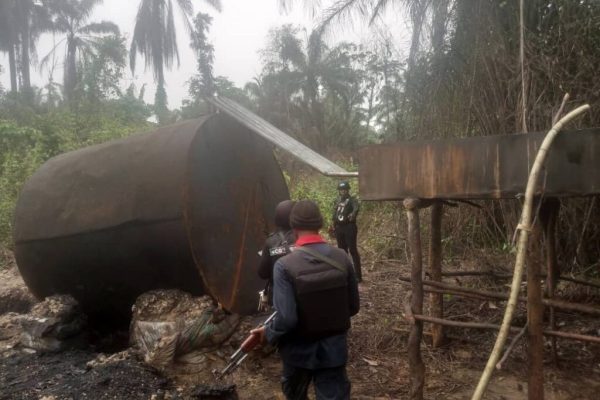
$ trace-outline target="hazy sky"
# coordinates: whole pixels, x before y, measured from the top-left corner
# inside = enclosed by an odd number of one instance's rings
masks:
[[[215,48],[214,74],[226,76],[240,87],[260,73],[260,50],[265,47],[266,39],[269,29],[288,23],[299,25],[309,30],[314,24],[308,12],[301,5],[303,0],[296,0],[298,4],[288,13],[282,13],[276,0],[222,0],[224,10],[220,13],[214,12],[202,0],[194,0],[195,10],[210,13],[214,18],[209,37]],[[178,41],[181,64],[166,73],[167,90],[170,108],[178,107],[183,99],[187,97],[187,81],[196,71],[196,58],[189,46],[189,39],[182,25],[180,16],[176,14],[176,22],[178,30]],[[129,45],[132,33],[139,0],[106,0],[97,8],[90,21],[110,20],[118,24]],[[359,22],[349,22],[337,29],[335,34],[327,39],[331,42],[346,40],[358,42],[367,42],[378,33]],[[401,11],[394,9],[390,9],[384,21],[394,35],[399,49],[405,48],[408,36],[405,20]],[[144,71],[145,64],[143,58],[138,58],[135,76],[128,69],[126,74],[127,84],[133,79],[138,87],[147,83],[146,97],[148,101],[153,101],[155,86],[151,71]],[[44,35],[38,45],[38,53],[40,58],[47,54],[53,45],[52,35]],[[0,80],[5,88],[9,88],[8,64],[5,56],[0,56],[0,63],[3,67],[4,73],[0,76]],[[48,71],[39,71],[33,70],[32,75],[33,84],[42,85],[47,81]],[[62,65],[57,65],[54,75],[55,81],[62,82]],[[334,0],[322,0],[323,7]],[[63,50],[59,54],[64,55]]]

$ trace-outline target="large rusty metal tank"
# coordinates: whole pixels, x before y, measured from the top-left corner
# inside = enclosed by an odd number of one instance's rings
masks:
[[[265,284],[257,276],[258,252],[273,224],[275,204],[290,197],[285,180],[269,145],[249,130],[223,113],[210,116],[59,155],[45,163],[24,185],[16,207],[13,233],[18,267],[28,287],[39,298],[58,293],[71,294],[79,301],[93,320],[127,322],[136,297],[146,291],[159,288],[179,288],[196,295],[210,294],[231,311],[247,314],[255,310],[258,290]]]

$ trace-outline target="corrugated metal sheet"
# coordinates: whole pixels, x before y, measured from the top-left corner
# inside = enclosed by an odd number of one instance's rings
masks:
[[[358,176],[358,172],[350,172],[342,168],[314,151],[291,137],[268,122],[235,102],[224,97],[215,97],[206,99],[220,110],[226,113],[257,134],[270,142],[277,147],[287,152],[326,176],[345,177],[354,177]]]
[[[546,132],[536,133],[492,136],[445,140],[403,142],[390,145],[376,145],[364,147],[359,153],[360,171],[359,189],[362,200],[398,200],[407,198],[442,199],[483,199],[512,198],[524,192],[531,167]],[[576,131],[566,131],[558,134],[550,150],[546,164],[547,176],[544,189],[541,182],[538,191],[553,196],[586,196],[600,193],[600,128]]]

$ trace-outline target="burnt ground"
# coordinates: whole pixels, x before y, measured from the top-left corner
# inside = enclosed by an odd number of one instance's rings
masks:
[[[169,381],[154,371],[145,367],[136,360],[126,359],[93,368],[88,368],[87,364],[95,358],[97,354],[87,351],[72,350],[57,354],[31,354],[16,352],[4,356],[1,362],[3,371],[0,375],[1,399],[38,399],[42,397],[62,399],[148,399],[154,394],[170,389]]]
[[[14,344],[16,329],[9,321],[17,314],[0,315],[0,399],[150,399],[173,398],[216,398],[195,396],[193,388],[198,384],[215,385],[209,369],[222,366],[254,321],[245,321],[239,331],[225,347],[204,357],[200,364],[176,368],[165,374],[147,367],[129,351],[103,356],[99,352],[108,348],[95,348],[44,355],[25,350]],[[396,278],[409,273],[406,261],[376,262],[366,260],[365,282],[361,286],[362,310],[354,319],[350,339],[350,359],[348,371],[353,386],[352,399],[403,399],[408,397],[409,382],[406,347],[409,325],[403,320],[401,300],[408,287]],[[430,399],[469,399],[495,340],[494,332],[449,328],[446,332],[450,339],[443,348],[431,348],[426,326],[422,351],[426,369],[425,398]],[[545,383],[546,399],[555,400],[580,399],[596,399],[600,390],[600,345],[558,340],[558,364],[552,362],[549,341],[546,350]],[[282,399],[279,384],[280,365],[276,353],[265,350],[254,353],[240,369],[219,384],[236,384],[240,399]],[[527,349],[523,340],[518,343],[501,371],[495,372],[486,399],[527,399],[526,371]],[[500,323],[505,303],[501,303],[445,296],[446,317],[457,320]],[[596,335],[600,335],[600,320],[573,314],[559,313],[560,328],[567,331]],[[0,271],[0,293],[24,287],[13,267],[9,266]],[[580,302],[597,303],[600,294],[589,289],[581,290],[563,286],[563,295]],[[472,287],[506,289],[507,282],[482,279],[454,279],[450,282]],[[483,261],[505,265],[507,260],[489,260],[490,255],[482,255],[473,258],[479,264]],[[521,307],[515,319],[515,324],[525,324],[525,312]],[[447,269],[473,269],[472,265],[457,263]]]

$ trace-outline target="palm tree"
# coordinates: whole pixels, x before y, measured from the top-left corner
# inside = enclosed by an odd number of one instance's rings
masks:
[[[30,80],[30,66],[31,54],[35,52],[35,45],[40,35],[50,29],[48,13],[41,0],[0,0],[0,51],[8,53],[11,82],[11,90],[16,92],[18,88],[18,73],[20,73],[21,88],[30,98],[32,94]],[[17,59],[20,54],[20,60]]]
[[[136,57],[138,52],[144,56],[147,67],[151,67],[157,82],[157,89],[155,97],[155,106],[158,119],[164,121],[167,113],[167,98],[165,88],[164,67],[171,68],[175,58],[179,64],[179,58],[174,17],[174,7],[172,3],[176,3],[181,12],[184,23],[189,32],[193,32],[190,19],[194,12],[191,0],[141,0],[137,15],[130,51],[130,65],[133,73],[136,63]],[[217,11],[221,11],[221,0],[203,0]]]
[[[18,32],[14,17],[16,10],[16,0],[0,0],[0,51],[8,53],[9,63],[9,68],[11,87],[11,91],[15,93],[18,89],[17,80],[17,66],[16,57],[18,42]]]
[[[20,54],[21,90],[25,94],[27,99],[31,100],[33,93],[31,89],[30,73],[31,55],[35,53],[35,48],[37,41],[42,33],[47,32],[51,29],[50,19],[45,1],[39,0],[15,0],[14,14],[9,17],[14,19],[17,29],[18,39],[20,47]]]
[[[314,30],[304,44],[298,37],[298,30],[288,24],[271,32],[270,44],[264,54],[266,62],[262,83],[274,85],[278,97],[282,98],[279,107],[286,106],[287,110],[283,113],[289,116],[294,107],[291,102],[296,103],[301,111],[302,132],[312,137],[308,139],[317,147],[322,147],[325,130],[325,119],[324,100],[326,94],[343,98],[347,98],[348,92],[358,78],[351,65],[347,47],[343,44],[330,49],[323,42],[320,32]],[[256,85],[247,89],[259,89]]]
[[[357,13],[361,16],[369,19],[369,23],[373,24],[377,19],[381,17],[390,4],[396,2],[401,4],[407,9],[411,19],[413,28],[410,48],[408,60],[408,70],[414,67],[415,62],[421,40],[423,30],[428,12],[431,8],[435,8],[435,16],[443,15],[443,9],[448,7],[448,0],[438,0],[434,1],[430,0],[337,0],[332,6],[325,10],[318,25],[317,30],[323,33],[335,23],[351,18],[352,15]],[[278,0],[282,8],[288,8],[295,0]],[[302,0],[307,4],[313,0]]]
[[[50,56],[54,54],[62,43],[66,42],[66,48],[64,66],[64,90],[66,99],[71,101],[78,81],[77,62],[78,57],[90,56],[98,44],[99,37],[108,34],[119,35],[119,29],[117,25],[109,21],[86,23],[95,7],[104,0],[53,0],[48,2],[53,16],[53,29],[55,33],[64,34],[64,38],[58,42],[42,62],[43,65]]]

